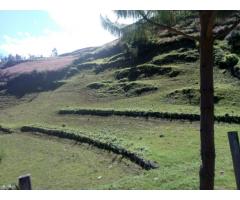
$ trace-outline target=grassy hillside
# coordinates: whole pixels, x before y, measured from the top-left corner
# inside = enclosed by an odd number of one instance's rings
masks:
[[[88,109],[102,113],[107,110],[130,112],[157,112],[199,114],[199,56],[196,44],[187,39],[164,33],[156,41],[139,45],[137,55],[133,55],[126,51],[121,42],[115,41],[102,47],[85,49],[69,54],[77,57],[66,71],[61,71],[61,77],[57,73],[50,75],[46,73],[46,77],[53,77],[52,83],[62,83],[54,87],[47,88],[46,83],[41,74],[29,74],[26,79],[26,83],[21,88],[25,91],[20,95],[15,90],[20,88],[14,86],[15,93],[11,92],[10,87],[2,87],[0,94],[0,124],[11,128],[14,133],[9,135],[0,134],[0,185],[7,184],[23,173],[32,173],[34,188],[39,189],[79,189],[83,188],[120,189],[198,189],[199,147],[199,121],[192,122],[181,120],[175,120],[159,119],[151,117],[106,116],[102,115],[59,114],[60,110],[71,110]],[[240,97],[238,71],[240,64],[238,60],[240,55],[227,40],[218,40],[215,45],[215,54],[216,62],[214,68],[215,98],[215,115],[240,116],[239,101]],[[119,146],[124,148],[158,164],[158,168],[147,171],[126,159],[115,161],[113,153],[83,145],[72,145],[69,141],[42,135],[34,136],[30,133],[20,133],[20,128],[26,125],[34,127],[51,128],[61,131],[68,131],[78,134],[82,134],[92,139]],[[232,163],[227,138],[227,132],[233,130],[239,130],[240,124],[220,123],[215,123],[217,160],[216,165],[216,189],[234,189],[235,185]],[[36,85],[40,90],[28,89],[35,77],[40,77]],[[49,175],[45,185],[40,174],[47,169]],[[16,85],[21,84],[21,79],[13,79]],[[32,158],[26,155],[30,149]],[[108,165],[114,165],[113,169],[108,169]],[[76,155],[73,160],[72,155]]]

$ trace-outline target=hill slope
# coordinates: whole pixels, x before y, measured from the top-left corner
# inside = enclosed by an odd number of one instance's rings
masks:
[[[118,180],[114,179],[101,183],[97,188],[110,189],[114,188],[131,189],[198,189],[199,143],[199,122],[180,121],[172,121],[150,117],[146,114],[137,118],[125,116],[107,115],[103,113],[109,110],[128,113],[162,112],[182,114],[199,114],[199,55],[196,44],[190,40],[162,32],[157,41],[146,43],[137,43],[138,54],[134,55],[128,52],[121,41],[115,41],[102,47],[80,50],[62,56],[67,56],[72,63],[68,63],[64,67],[58,66],[61,70],[52,72],[38,72],[30,73],[26,76],[19,75],[7,81],[2,87],[0,104],[1,108],[0,119],[0,124],[11,128],[19,134],[18,129],[26,125],[71,132],[80,133],[95,140],[101,141],[125,148],[149,160],[155,161],[160,167],[149,171],[140,170],[141,172],[137,174],[133,171],[126,176],[121,175]],[[215,45],[215,51],[216,63],[214,69],[215,93],[215,115],[240,116],[239,89],[240,81],[238,77],[238,69],[240,65],[236,61],[239,55],[227,40],[218,40]],[[215,124],[217,152],[216,189],[230,189],[235,187],[231,158],[226,136],[227,131],[236,130],[240,128],[238,124],[219,123]],[[72,111],[83,110],[88,114],[58,114],[61,109]],[[53,183],[48,188],[58,188],[59,185]],[[45,63],[45,68],[50,69],[50,61]],[[96,188],[95,181],[92,186],[86,185],[90,188]],[[88,175],[81,174],[81,178],[87,178]]]

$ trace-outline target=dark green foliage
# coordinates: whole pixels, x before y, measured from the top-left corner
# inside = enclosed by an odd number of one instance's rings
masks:
[[[236,77],[240,79],[240,66],[239,65],[235,65],[232,70],[232,74]]]
[[[143,168],[143,169],[148,170],[158,168],[158,166],[155,162],[143,159],[135,153],[129,151],[123,148],[110,143],[105,143],[86,136],[74,133],[72,133],[61,130],[48,129],[36,127],[28,126],[23,126],[21,129],[22,132],[38,132],[52,136],[74,140],[82,143],[86,143],[92,145],[101,149],[107,150],[117,154],[119,154],[137,164]]]
[[[237,56],[238,55],[230,52],[232,51],[228,44],[224,41],[223,42],[217,41],[217,45],[214,46],[214,49],[215,63],[218,67],[222,69],[226,69],[225,71],[226,73],[226,70],[230,72],[233,76],[238,78],[239,80],[240,78],[239,61],[239,57]]]
[[[222,62],[226,52],[220,47],[221,46],[216,45],[214,47],[214,61],[216,65],[220,65],[221,61]]]
[[[168,94],[167,97],[168,100],[172,102],[171,103],[181,102],[185,102],[191,104],[195,104],[193,105],[199,104],[200,100],[200,94],[198,90],[190,88],[186,88],[188,89],[176,90]]]
[[[128,78],[128,80],[132,81],[137,79],[140,77],[150,77],[154,75],[160,75],[169,74],[173,72],[173,69],[170,67],[162,67],[157,65],[151,64],[145,64],[141,65],[138,65],[138,66],[117,71],[115,75],[116,79],[119,79]],[[175,70],[175,73],[178,72],[177,75],[179,72]]]
[[[99,89],[105,86],[105,84],[103,83],[96,82],[92,83],[86,86],[92,89]]]
[[[173,78],[171,77],[175,77],[179,75],[180,73],[180,71],[176,70],[171,71],[169,74],[168,73],[169,77]]]
[[[240,50],[240,31],[238,30],[234,30],[234,32],[233,30],[227,38],[228,43],[231,47],[233,51],[239,52]]]
[[[237,55],[235,54],[227,54],[227,55],[223,57],[222,61],[219,62],[219,67],[225,69],[231,69],[238,63],[239,59]]]
[[[126,96],[136,96],[141,95],[148,92],[156,91],[158,88],[149,84],[144,84],[136,82],[131,82],[125,81],[127,82],[113,83],[104,83],[98,82],[90,83],[87,87],[91,89],[99,90],[100,93],[104,93],[104,94],[108,93],[110,94],[119,95],[123,94]]]
[[[115,84],[108,88],[108,91],[120,91],[122,90],[126,96],[142,95],[142,94],[147,92],[156,91],[158,88],[149,84],[145,84],[134,82],[123,82],[125,83],[121,83]]]
[[[138,88],[131,90],[130,96],[131,95],[142,95],[144,93],[155,91],[159,88],[152,86],[146,86],[144,87]]]
[[[186,104],[199,105],[200,101],[200,91],[198,89],[188,88],[184,88],[186,89],[176,90],[172,92],[167,95],[167,100],[171,102],[172,103]],[[215,95],[214,98],[214,103],[218,103],[219,101],[223,99],[223,98],[224,97]]]
[[[172,63],[191,62],[194,62],[198,60],[199,56],[200,55],[196,52],[198,51],[187,51],[185,52],[172,52],[165,54],[163,54],[159,56],[154,57],[152,63],[158,65],[160,65]]]
[[[195,18],[197,11],[169,11],[147,10],[118,10],[114,13],[120,18],[132,18],[138,21],[129,25],[121,24],[117,22],[113,22],[106,17],[101,17],[102,24],[104,28],[113,34],[120,36],[125,40],[129,42],[140,39],[144,39],[149,40],[149,38],[158,36],[159,32],[159,28],[162,28],[167,26],[172,27],[178,24],[189,24],[189,18]],[[149,23],[146,18],[150,20],[154,21],[154,23]],[[158,25],[155,24],[160,24],[160,26]]]
[[[2,132],[6,134],[11,134],[12,133],[11,129],[7,128],[5,128],[0,125],[0,132]]]
[[[133,96],[138,95],[138,96],[143,94],[147,92],[156,91],[158,88],[149,84],[145,84],[134,82],[123,82],[125,83],[120,83],[114,84],[108,88],[108,91],[123,91],[126,96]]]
[[[125,83],[121,84],[122,89],[126,92],[126,96],[139,95],[143,94],[144,93],[154,91],[158,89],[157,87],[151,85],[135,83],[136,82],[132,82],[130,83]]]

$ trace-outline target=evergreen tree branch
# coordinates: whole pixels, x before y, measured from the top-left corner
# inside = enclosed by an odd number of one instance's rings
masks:
[[[163,29],[165,29],[171,32],[175,33],[179,35],[181,35],[185,37],[195,41],[199,41],[199,37],[195,37],[187,34],[181,31],[166,25],[158,23],[159,22],[154,21],[147,17],[147,15],[142,12],[139,12],[139,13],[145,21],[155,26],[159,27]]]

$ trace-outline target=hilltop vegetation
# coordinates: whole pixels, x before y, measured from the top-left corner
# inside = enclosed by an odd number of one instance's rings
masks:
[[[0,124],[10,128],[15,133],[7,135],[0,132],[1,141],[0,158],[0,185],[14,182],[14,177],[18,177],[22,173],[32,173],[35,188],[42,189],[82,188],[115,189],[198,189],[199,143],[199,61],[198,44],[188,39],[165,32],[160,32],[158,38],[152,38],[147,41],[134,41],[128,48],[123,41],[117,40],[101,47],[88,48],[63,55],[58,59],[75,58],[61,67],[57,66],[57,70],[47,70],[50,65],[50,61],[44,63],[44,70],[31,71],[27,73],[17,72],[12,78],[8,78],[2,73],[0,92]],[[214,70],[215,92],[215,115],[232,119],[240,116],[239,88],[240,82],[239,45],[235,42],[239,36],[235,31],[225,39],[217,40],[214,46],[215,62]],[[20,131],[23,126],[39,127],[49,130],[53,129],[62,132],[80,133],[91,140],[113,145],[126,149],[147,160],[155,161],[159,168],[146,171],[128,160],[117,157],[112,153],[82,144],[72,144],[71,142],[42,135],[33,131],[27,134]],[[240,128],[239,124],[228,124],[234,122],[226,120],[215,124],[217,149],[216,184],[216,189],[231,189],[235,188],[231,157],[226,136],[227,131],[236,130]],[[41,172],[50,169],[50,178],[45,186],[41,178]],[[31,159],[33,163],[29,163],[27,158],[19,163],[18,157],[24,157],[32,149]],[[185,30],[194,33],[196,29],[194,23],[189,23]],[[195,117],[194,122],[184,121],[184,114]],[[164,113],[161,118],[155,118],[156,113]],[[218,25],[224,28],[228,23]],[[59,114],[62,110],[67,112],[63,115]],[[109,111],[117,114],[105,114]],[[24,148],[18,150],[18,148],[25,144]],[[73,115],[74,111],[80,115]],[[13,154],[15,159],[10,159]]]

